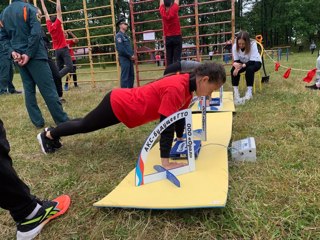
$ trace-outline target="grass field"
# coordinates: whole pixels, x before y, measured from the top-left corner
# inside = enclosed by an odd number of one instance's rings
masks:
[[[35,129],[29,120],[24,103],[23,96],[0,96],[1,118],[5,124],[15,168],[21,177],[31,188],[33,193],[42,198],[50,199],[60,194],[70,194],[73,203],[67,214],[45,227],[38,239],[76,240],[81,239],[245,239],[320,239],[320,219],[319,215],[320,203],[320,152],[319,148],[320,130],[320,91],[307,91],[302,80],[306,72],[292,71],[290,77],[286,80],[281,77],[285,70],[281,67],[279,72],[274,72],[274,64],[267,58],[267,71],[271,75],[270,83],[263,86],[263,91],[255,94],[254,99],[243,106],[238,107],[233,122],[233,141],[253,135],[257,144],[257,163],[230,164],[229,172],[230,186],[227,204],[224,209],[204,209],[173,211],[154,211],[122,209],[97,209],[91,205],[106,195],[133,169],[141,146],[156,123],[151,123],[135,129],[128,129],[123,124],[89,134],[67,137],[63,139],[64,148],[52,155],[45,156],[40,150],[36,137],[39,130]],[[81,117],[98,104],[112,84],[101,84],[93,89],[88,85],[81,84],[79,89],[73,88],[64,94],[67,103],[63,106],[71,117]],[[315,67],[316,56],[309,53],[291,53],[288,63],[285,59],[280,63],[295,68],[310,69]],[[13,239],[15,235],[15,224],[7,212],[0,210],[0,239]],[[42,99],[39,97],[40,107],[45,117],[47,126],[54,124]],[[21,89],[20,76],[16,74],[15,82]],[[229,76],[225,90],[231,90]]]

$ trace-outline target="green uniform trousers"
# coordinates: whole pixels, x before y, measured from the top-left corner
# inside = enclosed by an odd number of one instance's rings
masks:
[[[44,120],[42,116],[41,112],[38,106],[36,96],[36,86],[37,86],[43,98],[44,99],[53,119],[57,125],[68,120],[69,120],[67,114],[64,112],[57,93],[54,83],[52,74],[48,64],[47,60],[30,59],[30,60],[24,67],[19,67],[25,93],[25,102],[28,113],[31,120],[33,124],[37,127],[44,127]]]
[[[9,92],[13,92],[15,89],[12,82],[13,80],[13,71],[12,62],[10,59],[6,58],[1,58],[0,56],[0,93]]]

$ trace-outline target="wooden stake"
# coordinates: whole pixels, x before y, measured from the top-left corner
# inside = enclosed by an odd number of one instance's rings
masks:
[[[111,11],[112,19],[113,30],[114,40],[114,49],[117,49],[116,48],[115,44],[116,26],[115,18],[114,7],[114,0],[110,0]],[[115,51],[116,55],[116,61],[118,76],[118,83],[120,87],[120,67],[119,63],[118,54],[116,50]]]
[[[92,83],[92,87],[96,87],[94,73],[94,69],[92,57],[92,51],[90,35],[89,27],[88,16],[87,9],[87,5],[86,0],[83,0],[83,7],[85,19],[85,23],[87,36],[88,48],[89,52],[90,70]]]

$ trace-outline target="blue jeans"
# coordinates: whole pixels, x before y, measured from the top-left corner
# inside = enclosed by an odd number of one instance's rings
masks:
[[[70,56],[68,47],[65,47],[60,49],[55,50],[55,53],[57,65],[59,70],[60,76],[62,78],[67,74],[73,71],[73,66],[71,56]]]

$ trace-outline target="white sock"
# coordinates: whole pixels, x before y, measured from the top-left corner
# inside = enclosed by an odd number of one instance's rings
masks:
[[[233,86],[234,93],[234,97],[237,98],[241,97],[240,96],[239,89],[238,91],[238,86]]]
[[[251,95],[252,95],[252,87],[247,87],[247,93]]]
[[[25,218],[27,219],[31,219],[36,215],[38,211],[42,206],[41,205],[37,203],[37,205],[33,211],[32,210],[31,214],[30,214]]]

